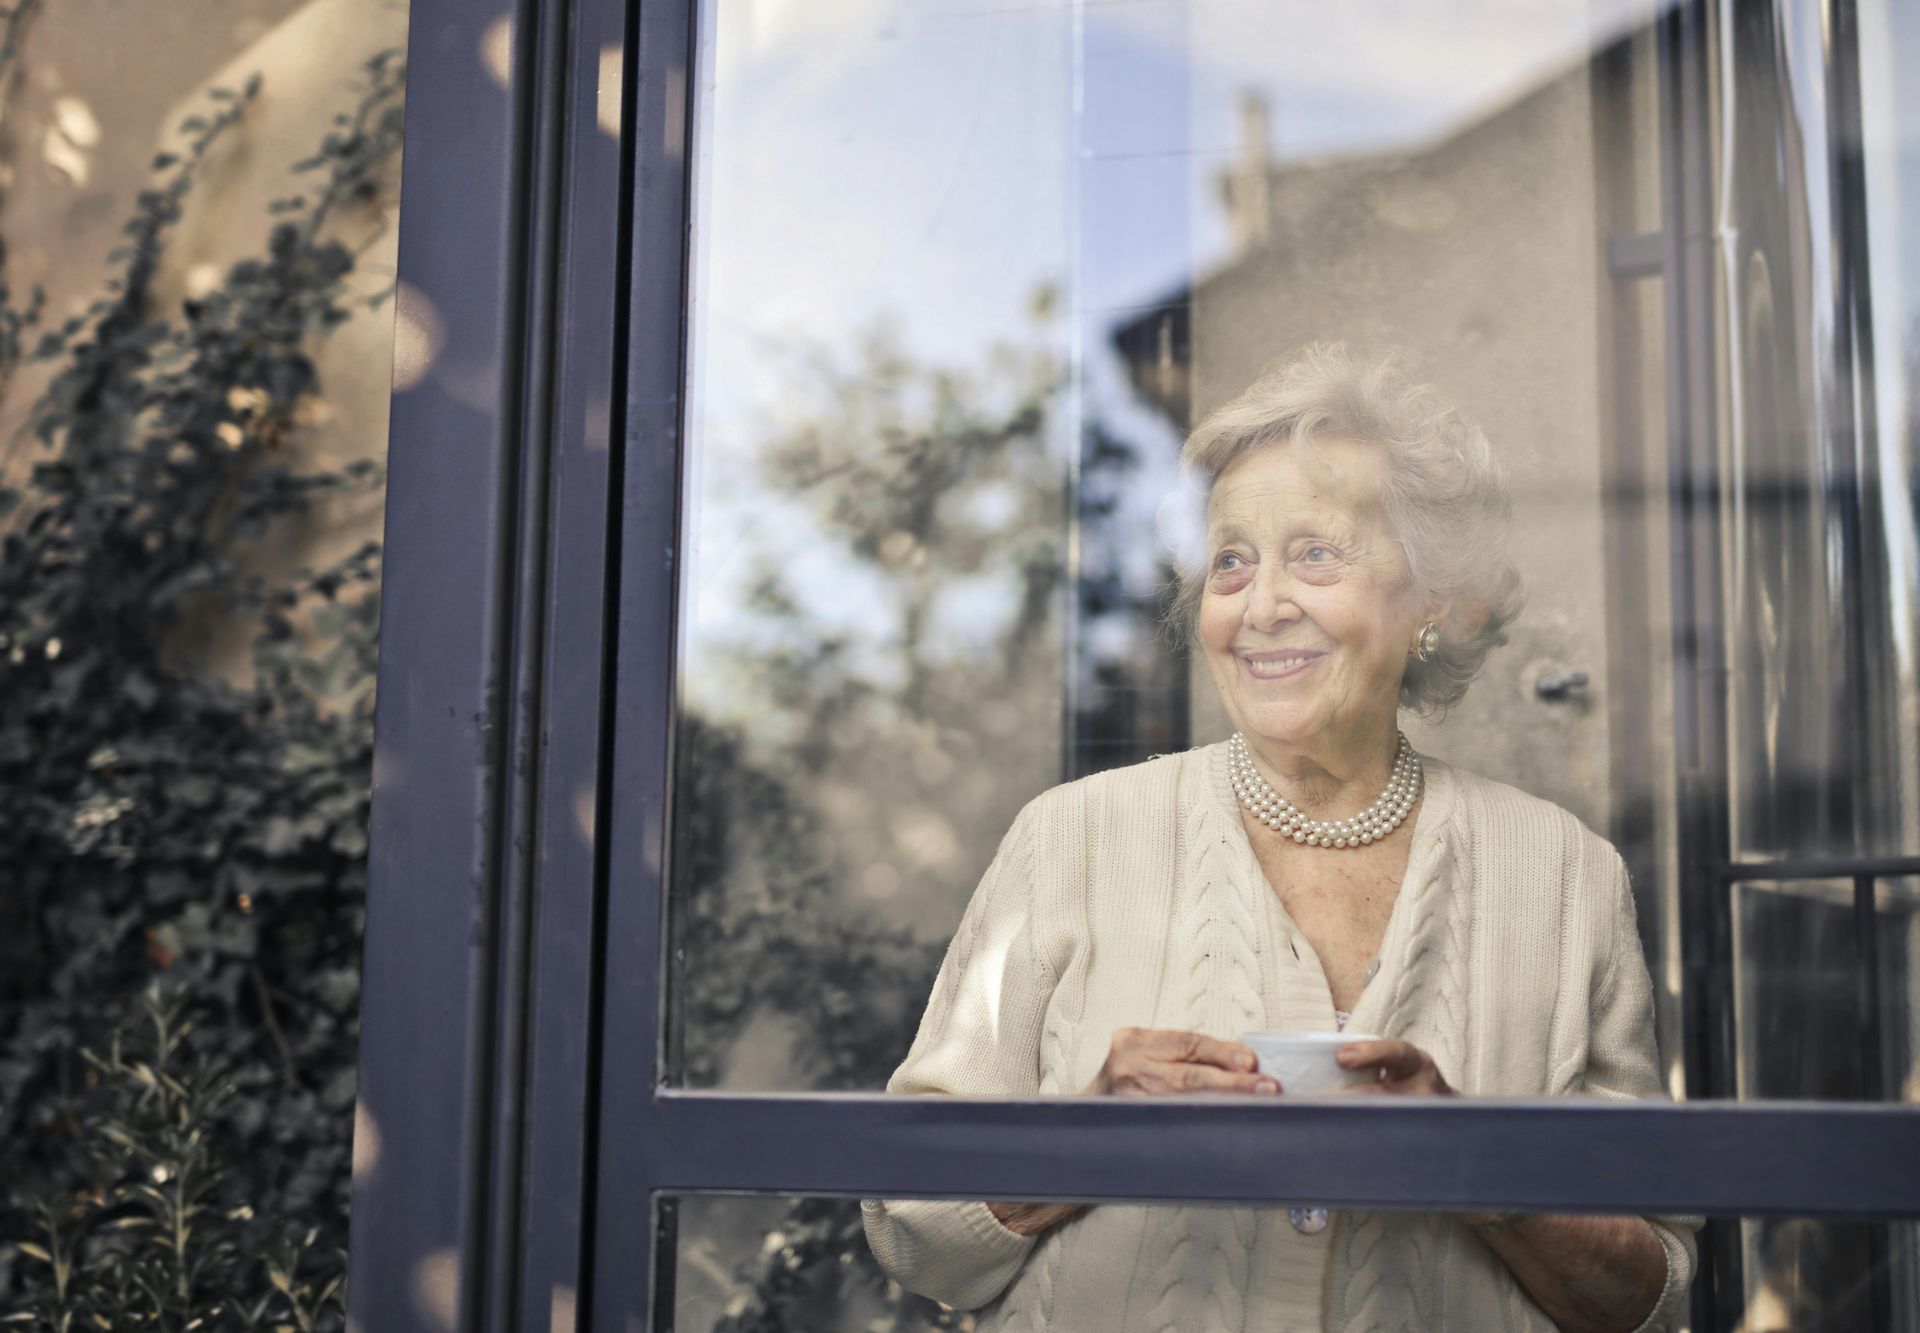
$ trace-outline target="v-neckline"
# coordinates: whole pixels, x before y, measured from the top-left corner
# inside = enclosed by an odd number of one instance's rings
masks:
[[[1348,1013],[1346,1029],[1386,1036],[1383,1025],[1392,1018],[1391,1001],[1378,998],[1394,989],[1403,970],[1401,964],[1408,955],[1413,907],[1408,904],[1445,848],[1444,830],[1453,804],[1453,776],[1448,764],[1423,754],[1424,794],[1411,823],[1407,863],[1369,975]],[[1263,894],[1289,939],[1305,950],[1299,961],[1310,969],[1322,998],[1329,1031],[1341,1030],[1325,968],[1310,940],[1293,920],[1265,874],[1242,821],[1238,799],[1233,795],[1226,757],[1228,742],[1210,747],[1214,798],[1238,843],[1251,884]]]

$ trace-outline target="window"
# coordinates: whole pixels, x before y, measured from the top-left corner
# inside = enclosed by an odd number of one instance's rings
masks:
[[[709,0],[643,7],[627,45],[631,187],[613,528],[555,526],[532,652],[578,691],[540,696],[571,759],[547,757],[530,847],[563,858],[567,890],[526,907],[527,999],[501,1001],[504,1060],[560,1068],[580,1105],[511,1093],[549,1118],[525,1138],[531,1176],[488,1156],[513,1203],[489,1235],[554,1243],[527,1220],[592,1209],[579,1257],[518,1270],[523,1310],[578,1277],[592,1327],[675,1327],[674,1272],[753,1230],[722,1215],[792,1203],[655,1206],[716,1193],[805,1199],[814,1257],[863,1265],[852,1201],[863,1197],[1209,1203],[1435,1213],[1475,1209],[1706,1214],[1690,1326],[1747,1327],[1790,1269],[1821,1290],[1864,1281],[1874,1328],[1913,1326],[1911,1202],[1890,1166],[1920,1149],[1912,1100],[1916,842],[1915,475],[1910,407],[1913,108],[1893,73],[1919,36],[1895,5],[1739,7],[1657,3],[1352,7],[1254,3],[798,5]],[[1487,1076],[1462,1099],[1248,1100],[1075,1098],[1083,1078],[1003,1096],[881,1096],[914,1037],[948,943],[1019,813],[1058,784],[1216,745],[1247,725],[1200,645],[1168,633],[1193,510],[1177,464],[1183,439],[1273,363],[1318,340],[1386,350],[1481,425],[1504,469],[1526,606],[1447,718],[1402,717],[1432,773],[1477,774],[1567,810],[1621,853],[1658,1044],[1646,1096],[1629,1106]],[[813,1306],[814,1328],[854,1313]]]

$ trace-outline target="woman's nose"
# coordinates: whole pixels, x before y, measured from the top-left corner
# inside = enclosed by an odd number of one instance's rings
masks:
[[[1245,614],[1246,621],[1251,628],[1264,630],[1299,619],[1302,613],[1294,598],[1295,581],[1282,570],[1269,564],[1259,572],[1250,588]]]

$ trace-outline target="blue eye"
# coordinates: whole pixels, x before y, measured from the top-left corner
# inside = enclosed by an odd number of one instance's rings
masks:
[[[1216,559],[1216,568],[1223,570],[1230,568],[1229,562],[1237,562],[1241,559],[1235,552],[1225,552]]]
[[[1318,561],[1334,558],[1335,554],[1331,549],[1323,545],[1316,544],[1306,549],[1303,553],[1303,558],[1312,561]]]

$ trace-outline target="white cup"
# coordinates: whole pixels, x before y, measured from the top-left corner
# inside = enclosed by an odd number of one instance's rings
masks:
[[[1337,1063],[1337,1051],[1351,1043],[1380,1040],[1371,1034],[1352,1032],[1248,1032],[1241,1034],[1239,1040],[1256,1054],[1259,1072],[1277,1079],[1284,1094],[1299,1096],[1336,1093],[1376,1081],[1379,1075],[1375,1069],[1348,1070]]]

